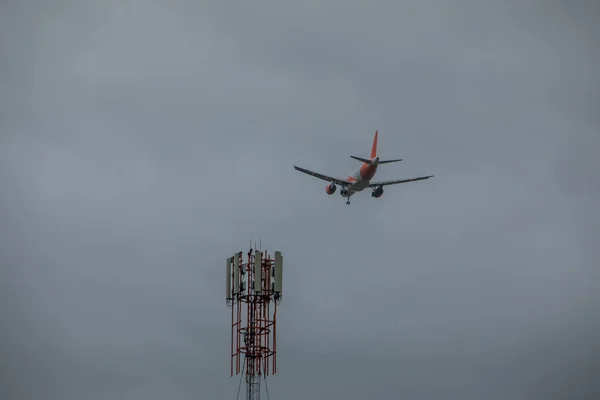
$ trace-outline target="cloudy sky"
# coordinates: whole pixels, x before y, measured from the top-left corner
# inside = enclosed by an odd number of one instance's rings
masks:
[[[249,238],[263,239],[263,248],[282,251],[285,257],[284,298],[278,313],[278,374],[267,381],[272,399],[355,399],[374,398],[449,399],[599,399],[600,341],[600,211],[600,150],[599,5],[592,1],[353,1],[255,2],[140,1],[6,1],[0,5],[0,396],[4,399],[235,399],[240,379],[229,377],[229,312],[224,301],[224,258],[247,249]],[[390,187],[379,200],[360,193],[347,208],[339,194],[326,196],[325,183],[292,170],[294,164],[343,178],[359,164],[348,155],[368,156],[374,131],[379,129],[379,156],[405,160],[379,168],[377,180],[436,174],[433,180]]]

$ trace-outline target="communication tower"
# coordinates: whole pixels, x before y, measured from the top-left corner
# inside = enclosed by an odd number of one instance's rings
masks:
[[[265,251],[251,247],[244,260],[244,255],[241,251],[226,259],[226,298],[227,304],[232,310],[231,347],[231,376],[245,373],[246,391],[246,400],[259,400],[261,391],[261,378],[265,380],[265,387],[268,398],[268,387],[266,383],[266,377],[270,374],[276,374],[276,311],[282,295],[282,279],[283,257],[280,251],[275,251],[273,258]]]

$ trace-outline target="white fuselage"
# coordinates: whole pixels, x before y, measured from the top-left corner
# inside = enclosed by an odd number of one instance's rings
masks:
[[[364,163],[351,174],[347,179],[348,181],[352,182],[351,185],[347,186],[346,191],[347,193],[345,197],[349,197],[358,192],[362,191],[369,186],[370,182],[374,177],[378,167],[379,159],[378,157],[375,157],[370,164]]]
[[[359,174],[356,181],[352,181],[354,182],[346,188],[347,194],[346,198],[351,196],[355,193],[363,191],[369,185],[370,181],[371,180],[368,180],[360,179],[360,172],[361,171],[357,170],[358,174],[354,173],[350,176],[354,177]]]

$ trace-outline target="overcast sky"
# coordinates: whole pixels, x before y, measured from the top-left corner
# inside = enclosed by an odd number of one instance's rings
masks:
[[[235,399],[240,378],[229,378],[230,313],[224,301],[224,259],[237,251],[246,251],[251,237],[285,256],[284,298],[278,313],[278,374],[267,381],[271,399],[566,399],[600,399],[600,283],[600,156],[599,5],[592,1],[297,1],[212,2],[182,1],[8,1],[0,5],[0,397],[7,400],[52,399]],[[389,187],[379,200],[366,192],[354,196],[348,208],[339,193],[327,197],[324,182],[292,170],[294,164],[343,178],[360,164],[348,155],[369,156],[374,130],[379,129],[379,156],[405,160],[380,167],[376,180],[435,174],[432,180]]]

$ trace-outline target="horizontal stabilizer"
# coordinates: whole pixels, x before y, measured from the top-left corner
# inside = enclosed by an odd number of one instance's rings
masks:
[[[379,164],[384,164],[388,163],[399,162],[403,160],[404,159],[394,159],[392,160],[381,160],[380,159]]]
[[[350,157],[357,160],[367,164],[369,165],[371,164],[371,160],[355,156],[353,156],[351,155]]]

